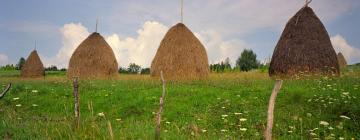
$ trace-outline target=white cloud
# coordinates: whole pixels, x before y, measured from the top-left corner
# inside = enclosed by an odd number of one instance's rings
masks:
[[[50,58],[42,57],[47,59],[44,59],[45,66],[53,65],[57,65],[60,68],[66,68],[69,62],[69,60],[72,55],[72,54],[79,44],[90,34],[86,28],[80,23],[68,23],[70,24],[65,24],[59,31],[61,32],[62,38],[62,45],[63,45],[56,55],[55,57]]]
[[[334,48],[337,53],[340,52],[343,54],[349,64],[358,63],[360,62],[360,49],[354,47],[348,44],[348,43],[345,38],[340,35],[336,35],[336,36],[331,37],[331,41]]]
[[[224,61],[228,56],[232,62],[233,65],[244,49],[249,47],[244,41],[238,40],[231,40],[225,41],[219,33],[215,31],[203,31],[199,33],[195,33],[196,35],[206,48],[209,59],[209,64],[217,63]]]
[[[168,29],[165,25],[155,21],[146,21],[140,30],[137,31],[138,35],[136,38],[129,37],[121,39],[118,34],[114,34],[106,38],[107,41],[111,47],[112,47],[118,61],[119,65],[123,67],[127,67],[131,63],[135,63],[144,67],[149,67],[151,62],[155,55],[157,49],[161,41]]]
[[[8,56],[3,54],[0,54],[0,66],[2,66],[8,64],[9,62]]]
[[[137,32],[137,37],[126,37],[122,38],[117,34],[115,33],[109,36],[104,36],[104,37],[113,50],[117,59],[119,66],[123,67],[127,67],[131,63],[135,63],[144,67],[150,67],[151,62],[154,57],[162,39],[165,35],[169,28],[161,23],[154,21],[146,21],[143,25]],[[199,33],[194,33],[205,46],[208,54],[209,59],[209,63],[216,63],[225,60],[228,56],[234,63],[238,56],[239,56],[243,49],[248,47],[244,41],[238,40],[224,40],[222,36],[216,31],[209,30],[207,31],[202,31]],[[70,58],[72,54],[76,48],[89,34],[88,29],[79,23],[75,24],[73,23],[64,25],[60,30],[63,37],[62,39],[63,47],[58,51],[57,55],[51,58],[46,58],[44,62],[46,66],[52,65],[56,65],[60,68],[67,67]]]

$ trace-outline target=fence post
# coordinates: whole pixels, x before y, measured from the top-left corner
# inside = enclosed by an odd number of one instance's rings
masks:
[[[0,99],[2,99],[10,89],[12,85],[12,83],[9,83],[2,93],[0,95]]]
[[[161,76],[162,84],[163,91],[162,92],[162,96],[160,98],[160,105],[159,110],[156,115],[156,123],[155,138],[156,140],[160,140],[161,126],[161,115],[163,111],[164,101],[166,91],[165,87],[166,89],[166,83],[163,75],[163,71],[161,71],[160,76]]]
[[[283,81],[281,80],[276,80],[276,82],[270,98],[269,103],[267,117],[267,127],[264,134],[265,140],[271,140],[272,138],[272,131],[273,125],[274,113],[275,103],[277,95],[280,90],[282,86]]]
[[[79,100],[79,96],[78,87],[79,89],[78,81],[78,77],[74,77],[73,84],[73,88],[74,102],[74,106],[75,120],[76,128],[79,128],[80,124],[80,111]]]

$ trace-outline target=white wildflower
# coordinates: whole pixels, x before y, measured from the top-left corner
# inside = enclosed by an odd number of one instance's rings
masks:
[[[310,135],[314,136],[318,135],[315,133],[310,133]]]
[[[219,130],[222,132],[226,132],[228,130],[223,129]]]
[[[21,99],[18,97],[15,98],[13,98],[14,101],[17,100]]]
[[[98,114],[99,117],[104,117],[106,115],[102,112],[101,112],[99,113]]]
[[[116,121],[121,121],[121,118],[117,118],[119,119],[116,119]]]
[[[288,133],[292,133],[294,131],[288,131]]]
[[[328,122],[324,121],[320,121],[319,124],[324,126],[328,126],[330,124]]]
[[[339,117],[345,119],[350,120],[351,118],[344,115],[342,115]]]
[[[247,131],[247,128],[240,128],[240,131]]]
[[[347,92],[343,92],[342,94],[345,95],[349,95],[351,93]]]
[[[225,109],[227,107],[222,107],[222,109]]]
[[[334,128],[330,126],[328,129],[331,130],[335,129]]]
[[[242,113],[233,113],[236,115],[242,115]]]
[[[32,104],[33,107],[37,107],[39,105],[35,104]]]
[[[30,92],[34,93],[38,93],[38,90],[33,90]]]
[[[18,107],[19,107],[23,106],[20,104],[15,105]]]
[[[168,121],[164,122],[167,124],[170,124],[170,122]]]
[[[242,122],[247,121],[247,119],[245,118],[240,118],[239,120]]]
[[[344,138],[343,137],[339,137],[339,140],[344,140]]]
[[[221,114],[222,118],[228,117],[228,115],[222,115]]]
[[[204,133],[208,131],[204,129],[200,130]]]

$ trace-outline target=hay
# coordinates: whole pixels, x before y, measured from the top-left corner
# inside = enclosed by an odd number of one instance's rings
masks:
[[[26,60],[21,70],[20,76],[24,78],[39,78],[44,77],[45,73],[43,64],[40,59],[36,50],[35,50],[33,51],[32,51],[28,58]]]
[[[347,62],[345,58],[342,53],[338,53],[337,57],[340,69],[341,68],[346,68],[347,66]]]
[[[311,8],[307,6],[305,6],[292,17],[288,22],[274,51],[272,59],[270,64],[269,73],[270,76],[284,76],[288,77],[297,76],[300,74],[313,75],[317,74],[324,75],[339,75],[339,67],[336,54],[331,43],[328,33],[319,18],[315,14]]]
[[[183,24],[179,23],[170,29],[165,36],[162,41],[152,62],[150,72],[151,70],[151,76],[156,77],[160,77],[160,71],[163,71],[165,79],[176,80],[182,79],[195,80],[207,78],[209,74],[209,68],[208,59],[206,51],[204,47],[201,43],[189,29]]]
[[[115,57],[114,52],[105,40],[100,34],[95,32],[91,34],[88,38],[83,41],[74,52],[70,60],[67,75],[68,78],[78,77],[81,79],[108,79],[117,76],[118,68],[118,64]]]

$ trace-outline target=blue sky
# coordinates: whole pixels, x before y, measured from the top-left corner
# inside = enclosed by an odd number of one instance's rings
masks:
[[[38,0],[28,0],[24,1],[16,0],[0,0],[0,65],[17,62],[20,57],[27,57],[30,51],[34,49],[34,42],[37,41],[37,49],[45,65],[57,65],[61,67],[66,67],[69,58],[76,47],[87,35],[95,30],[95,21],[99,17],[99,31],[112,47],[117,57],[120,66],[126,66],[133,61],[145,67],[149,65],[162,38],[168,28],[180,21],[180,0],[73,0],[50,1]],[[216,63],[228,57],[234,62],[244,48],[252,49],[257,53],[260,60],[264,60],[270,57],[287,20],[297,12],[304,5],[304,0],[191,0],[184,0],[184,22],[199,38],[207,49],[210,63]],[[314,0],[310,5],[314,10],[327,28],[335,50],[343,52],[350,63],[360,63],[360,27],[360,0]]]

